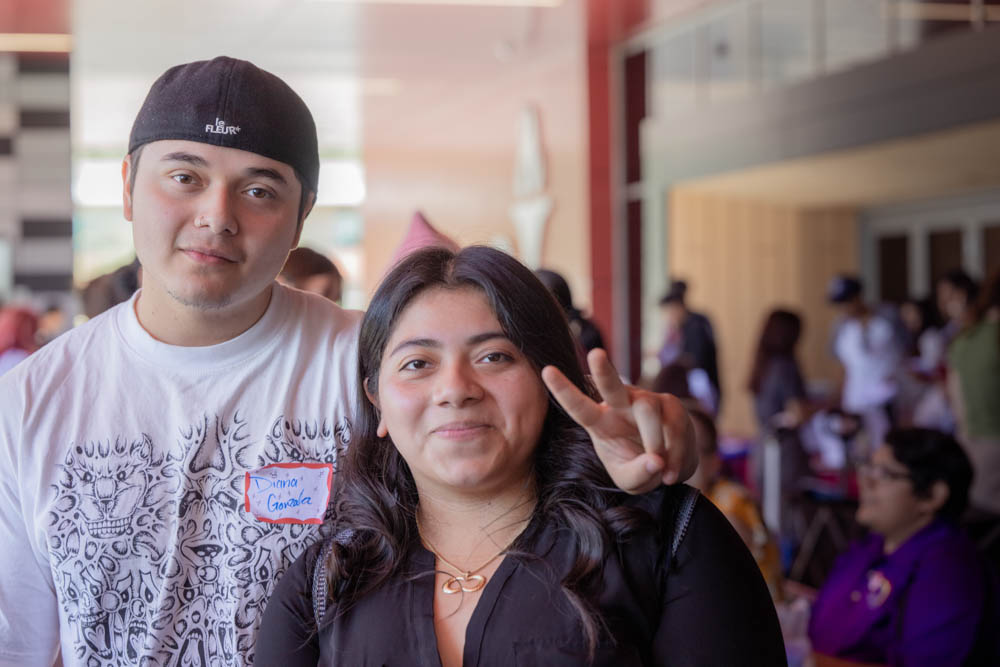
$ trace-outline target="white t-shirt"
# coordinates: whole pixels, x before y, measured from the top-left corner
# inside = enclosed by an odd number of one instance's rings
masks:
[[[253,327],[233,340],[207,347],[176,347],[157,341],[141,328],[134,312],[135,297],[52,342],[0,379],[0,624],[0,666],[49,667],[60,642],[64,665],[250,665],[260,616],[276,580],[317,535],[315,525],[267,523],[244,510],[245,474],[276,462],[331,462],[350,438],[357,391],[357,336],[361,313],[341,310],[323,298],[275,285],[268,311]]]
[[[849,411],[861,413],[869,409],[884,405],[894,397],[897,391],[896,374],[902,357],[899,343],[892,324],[884,318],[876,315],[871,317],[864,324],[856,319],[847,320],[839,327],[834,344],[835,352],[844,367],[845,374],[842,401],[843,407]]]
[[[29,356],[28,352],[19,348],[10,348],[0,354],[0,375],[4,374],[10,370],[19,363]]]

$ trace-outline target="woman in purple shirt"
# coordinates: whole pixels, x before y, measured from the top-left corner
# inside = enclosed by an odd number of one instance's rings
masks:
[[[841,556],[815,602],[809,632],[815,652],[857,662],[930,666],[1000,664],[997,637],[997,590],[994,576],[986,567],[972,542],[953,524],[967,506],[972,470],[968,459],[953,437],[929,429],[903,429],[890,432],[869,463],[862,467],[858,521],[872,530],[870,536]]]

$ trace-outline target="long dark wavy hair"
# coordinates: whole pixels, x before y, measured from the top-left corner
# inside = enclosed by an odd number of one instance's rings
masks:
[[[418,251],[401,261],[387,275],[376,292],[362,322],[359,346],[359,380],[373,396],[378,396],[378,376],[385,347],[401,314],[415,298],[430,288],[458,289],[471,287],[480,291],[492,308],[504,332],[538,371],[552,364],[585,393],[595,398],[596,393],[582,372],[564,313],[542,283],[517,260],[493,248],[472,246],[458,252],[437,248]],[[378,411],[359,391],[359,425],[338,470],[335,483],[333,533],[342,537],[334,539],[328,564],[329,597],[340,613],[402,572],[410,551],[421,543],[416,522],[418,494],[411,472],[390,438],[377,436]],[[643,523],[642,513],[617,506],[624,493],[614,487],[585,432],[551,397],[534,459],[537,502],[530,526],[555,525],[567,527],[575,546],[576,560],[562,581],[562,588],[580,620],[592,656],[604,624],[592,600],[599,578],[601,563],[614,544]],[[511,555],[532,557],[521,548],[531,537],[531,527],[513,544]]]
[[[802,329],[802,321],[798,314],[791,311],[780,309],[774,309],[769,314],[764,324],[756,350],[753,364],[748,382],[748,387],[752,393],[756,394],[760,393],[765,375],[772,360],[779,358],[786,358],[795,361],[796,370],[799,367],[795,356],[795,348],[799,340]]]

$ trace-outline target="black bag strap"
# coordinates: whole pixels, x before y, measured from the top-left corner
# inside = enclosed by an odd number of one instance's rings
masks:
[[[686,534],[697,501],[701,493],[695,488],[685,485],[682,488],[678,504],[678,508],[675,516],[674,527],[670,551],[671,560],[675,557],[682,541]]]
[[[327,567],[330,555],[335,544],[335,539],[331,537],[325,542],[320,550],[313,572],[311,591],[315,622],[318,629],[325,615],[328,600],[327,581]]]

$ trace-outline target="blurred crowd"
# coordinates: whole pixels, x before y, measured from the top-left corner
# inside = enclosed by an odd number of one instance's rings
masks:
[[[830,338],[830,350],[841,370],[833,391],[817,395],[798,360],[797,348],[805,324],[798,312],[774,308],[763,321],[746,384],[753,400],[759,430],[741,467],[738,455],[722,460],[714,420],[722,403],[714,329],[708,318],[685,307],[686,283],[675,281],[661,301],[667,332],[658,356],[662,366],[653,387],[688,399],[699,435],[701,466],[692,481],[728,516],[757,560],[779,608],[791,663],[830,659],[832,664],[997,664],[1000,617],[997,578],[1000,567],[1000,271],[981,284],[958,268],[940,278],[932,295],[898,304],[868,304],[860,278],[841,274],[830,283],[826,297],[838,314]],[[777,512],[765,519],[769,499]]]

